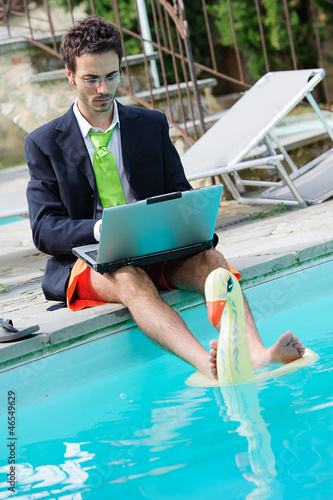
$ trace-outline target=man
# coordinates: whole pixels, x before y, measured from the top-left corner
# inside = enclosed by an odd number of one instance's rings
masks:
[[[73,309],[109,302],[121,303],[128,308],[141,331],[163,348],[175,354],[212,378],[216,378],[216,339],[210,343],[211,350],[209,354],[194,337],[178,314],[159,297],[158,288],[177,288],[204,293],[205,280],[209,273],[218,267],[228,268],[228,264],[218,251],[211,249],[188,258],[176,259],[142,268],[128,266],[111,273],[100,275],[72,256],[72,246],[94,243],[99,240],[102,208],[120,203],[130,203],[154,195],[190,189],[178,155],[169,138],[167,121],[162,113],[124,106],[114,100],[121,78],[122,43],[119,33],[108,21],[98,17],[92,17],[77,22],[63,37],[61,49],[69,84],[75,86],[78,98],[65,115],[35,130],[25,139],[25,151],[31,177],[27,191],[33,236],[36,247],[51,256],[47,263],[42,287],[47,299],[66,300],[69,307]],[[276,362],[288,362],[303,355],[304,347],[291,332],[286,332],[273,347],[266,349],[261,341],[248,305],[244,298],[250,354],[254,367]],[[95,142],[107,135],[108,142],[103,154],[113,154],[106,170],[101,169],[97,152],[101,146]],[[116,168],[111,172],[111,162]]]

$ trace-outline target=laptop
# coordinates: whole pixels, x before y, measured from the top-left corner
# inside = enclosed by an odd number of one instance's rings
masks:
[[[149,198],[130,204],[121,205],[104,209],[103,213],[100,243],[82,246],[73,248],[74,255],[86,262],[91,268],[100,273],[111,272],[128,265],[141,266],[175,258],[189,256],[212,247],[214,232],[223,186],[217,185],[187,191],[171,193]]]

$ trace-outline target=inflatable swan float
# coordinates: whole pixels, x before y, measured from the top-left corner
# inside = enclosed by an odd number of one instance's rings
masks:
[[[194,373],[186,380],[186,384],[195,387],[217,387],[229,385],[235,385],[261,382],[291,373],[301,368],[312,365],[319,357],[316,353],[307,348],[301,358],[277,368],[254,374],[250,357],[246,331],[244,305],[240,286],[236,278],[228,271],[222,268],[217,268],[206,278],[205,291],[208,315],[211,323],[215,326],[221,321],[217,353],[217,368],[218,380],[213,380],[199,372]]]

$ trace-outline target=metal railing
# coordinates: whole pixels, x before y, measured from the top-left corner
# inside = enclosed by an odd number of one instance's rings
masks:
[[[226,48],[223,44],[214,42],[218,32],[211,3],[203,0],[188,3],[188,13],[182,0],[129,0],[128,5],[137,16],[129,27],[126,13],[120,10],[117,0],[110,0],[110,10],[101,14],[111,19],[118,27],[124,40],[125,51],[124,64],[127,84],[119,88],[120,93],[129,97],[137,103],[148,108],[160,108],[159,96],[163,93],[166,103],[166,113],[169,121],[190,145],[205,131],[205,118],[198,80],[198,75],[213,78],[219,83],[224,82],[236,86],[240,90],[245,90],[253,84],[254,78],[250,75],[245,61],[246,53],[240,43],[240,36],[236,12],[237,2],[232,0],[221,0],[221,19],[231,39],[227,50],[232,53],[233,67],[233,74],[223,69]],[[35,4],[25,0],[0,0],[0,26],[3,38],[13,39],[22,37],[59,59],[59,39],[66,26],[74,22],[76,16],[72,0],[67,0],[67,21],[65,25],[55,21],[54,16],[55,7],[46,0],[36,9]],[[287,27],[287,37],[285,41],[284,54],[290,54],[279,62],[279,69],[300,69],[295,42],[298,34],[293,32],[290,2],[284,0],[278,3],[284,7],[280,12],[281,20]],[[277,70],[270,61],[271,49],[268,45],[265,30],[265,19],[260,0],[248,0],[248,5],[256,12],[255,28],[260,45],[257,51],[264,61],[263,67],[264,72]],[[308,28],[312,34],[317,66],[324,67],[316,8],[313,0],[308,0],[309,9]],[[133,72],[130,63],[130,40],[136,40],[134,52],[142,52],[145,76],[145,82],[141,82],[139,87],[133,83]],[[192,54],[197,42],[190,37],[192,23],[201,21],[200,47],[204,55],[197,50]],[[177,89],[177,113],[170,93],[170,83]],[[92,14],[101,15],[93,0],[89,0],[89,7]],[[323,92],[325,102],[329,105],[329,95],[327,85],[324,81]],[[195,7],[195,18],[189,14]],[[215,82],[210,80],[211,86]]]

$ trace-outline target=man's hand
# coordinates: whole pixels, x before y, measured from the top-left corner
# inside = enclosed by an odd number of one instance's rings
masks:
[[[102,224],[102,218],[95,223],[94,230],[94,232],[93,232],[95,240],[98,242],[100,241],[100,237]]]

